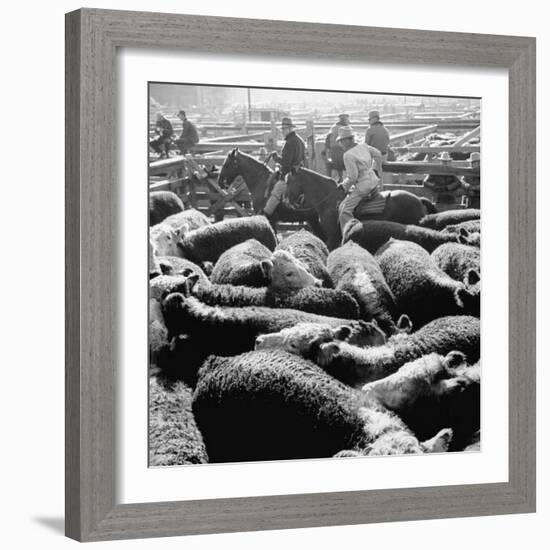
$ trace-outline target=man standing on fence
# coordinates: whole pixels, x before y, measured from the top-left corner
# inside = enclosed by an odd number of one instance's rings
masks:
[[[379,111],[374,110],[369,112],[369,121],[370,127],[367,129],[365,137],[365,143],[377,149],[382,154],[382,162],[386,162],[389,148],[390,136],[388,131],[380,119],[380,115]],[[382,178],[382,172],[380,167],[379,177]]]
[[[160,155],[160,158],[169,157],[170,148],[173,134],[174,134],[172,125],[162,112],[157,113],[157,119],[155,129],[158,134],[160,134],[158,138],[150,142],[150,146]]]
[[[180,110],[177,115],[182,121],[182,131],[180,136],[176,143],[177,143],[181,154],[184,155],[192,152],[193,147],[200,141],[197,129],[193,123],[187,119],[185,110]]]
[[[280,166],[280,179],[276,182],[263,210],[263,214],[270,218],[281,201],[286,191],[287,185],[284,179],[291,169],[304,165],[306,148],[305,143],[294,131],[295,126],[289,117],[283,117],[281,124],[281,128],[285,141],[280,157],[275,151],[270,154],[266,160],[266,164],[272,157]]]
[[[471,168],[478,172],[477,174],[470,176],[464,176],[460,178],[461,187],[463,188],[468,198],[468,208],[475,208],[479,209],[480,207],[480,153],[476,152],[470,153],[469,161],[471,165]]]
[[[325,139],[325,151],[327,162],[327,175],[332,176],[332,171],[335,170],[338,172],[338,181],[341,181],[343,171],[345,169],[343,161],[343,151],[337,142],[338,133],[339,127],[350,126],[349,114],[341,113],[343,114],[338,115],[338,120],[330,129]]]
[[[378,193],[380,180],[374,172],[375,167],[381,171],[382,157],[379,150],[364,143],[357,143],[351,127],[343,127],[339,129],[337,141],[344,151],[343,159],[346,171],[346,178],[337,186],[344,197],[339,206],[339,222],[343,234],[346,223],[354,218],[353,214],[356,207],[365,197],[374,198]]]

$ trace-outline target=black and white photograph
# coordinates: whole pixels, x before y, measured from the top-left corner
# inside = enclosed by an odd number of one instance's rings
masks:
[[[480,149],[481,101],[477,98],[444,97],[149,83],[149,466],[352,457],[474,451],[480,450]]]

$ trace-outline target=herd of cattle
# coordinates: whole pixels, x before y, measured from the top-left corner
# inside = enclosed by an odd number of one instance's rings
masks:
[[[178,197],[169,192],[150,193],[149,294],[150,396],[150,465],[376,455],[471,450],[480,449],[480,219],[479,210],[453,210],[425,216],[416,227],[383,221],[351,222],[346,226],[341,247],[330,252],[322,241],[304,229],[279,240],[265,217],[256,215],[213,223],[197,210],[183,210]]]

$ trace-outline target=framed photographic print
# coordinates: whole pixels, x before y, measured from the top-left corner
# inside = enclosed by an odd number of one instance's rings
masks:
[[[535,40],[530,38],[85,9],[67,15],[66,312],[66,533],[85,541],[529,512],[535,510]]]

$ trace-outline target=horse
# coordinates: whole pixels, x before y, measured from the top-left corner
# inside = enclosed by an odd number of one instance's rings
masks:
[[[241,176],[245,182],[251,195],[254,212],[258,213],[262,211],[269,195],[268,184],[277,181],[278,177],[272,169],[262,162],[249,155],[242,152],[235,148],[228,155],[223,164],[218,177],[218,185],[223,189],[227,189],[233,182],[237,176]],[[312,208],[305,208],[295,209],[281,201],[270,219],[271,224],[275,229],[277,220],[288,222],[297,222],[302,221],[308,223],[313,233],[324,241],[326,237],[319,220],[316,210]]]
[[[339,216],[337,203],[338,195],[337,184],[333,179],[306,168],[298,168],[292,170],[286,178],[287,186],[286,196],[291,204],[296,204],[302,195],[306,203],[312,205],[317,211],[321,225],[327,237],[326,245],[331,250],[341,245],[341,232],[338,220]],[[403,224],[417,224],[422,217],[433,212],[434,206],[426,200],[422,200],[412,193],[400,190],[390,192],[386,191],[380,194],[386,199],[382,212],[376,214],[360,215],[364,204],[363,200],[356,208],[354,214],[359,220],[385,220],[397,222]]]

